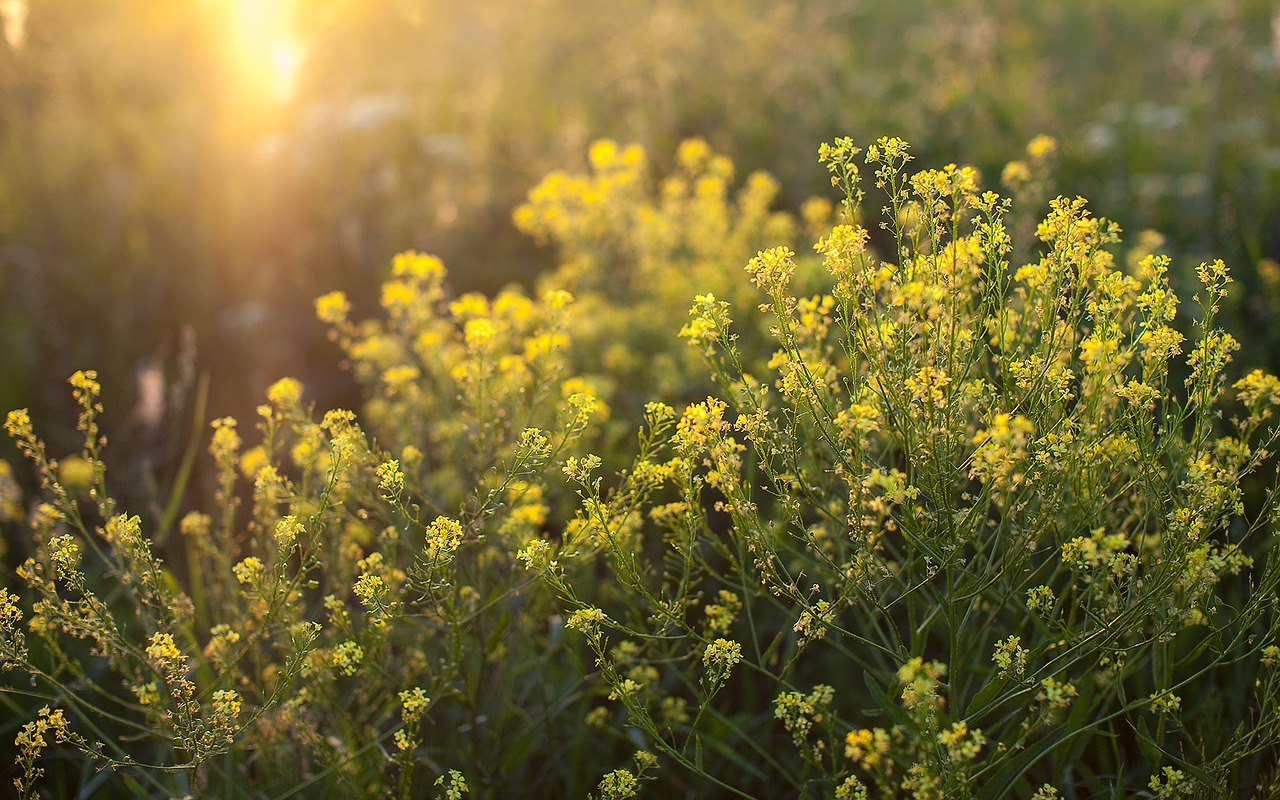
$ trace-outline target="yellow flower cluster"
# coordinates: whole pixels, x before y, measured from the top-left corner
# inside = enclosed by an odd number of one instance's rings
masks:
[[[791,734],[794,744],[803,751],[813,752],[813,747],[822,747],[822,743],[812,746],[807,742],[814,725],[823,725],[830,722],[831,706],[835,697],[835,691],[831,686],[819,684],[807,695],[797,691],[783,691],[774,700],[774,717],[783,722],[785,728]]]
[[[1280,405],[1280,379],[1260,369],[1255,369],[1234,384],[1237,400],[1245,406],[1249,413],[1249,422],[1256,425],[1270,418],[1275,406]]]
[[[903,687],[901,697],[904,705],[920,719],[929,720],[945,706],[945,698],[942,694],[942,679],[947,673],[946,665],[936,661],[925,662],[922,657],[914,657],[901,667],[897,674],[898,683]]]
[[[286,515],[277,522],[274,528],[274,538],[280,550],[286,551],[294,545],[306,529],[296,515]]]
[[[171,634],[158,632],[151,636],[146,651],[146,655],[159,670],[164,671],[177,670],[185,665],[185,659],[182,653],[177,647]]]
[[[419,719],[428,708],[430,701],[424,690],[419,687],[399,692],[403,716],[406,721]]]
[[[56,744],[65,741],[70,737],[69,723],[62,709],[54,709],[44,706],[39,711],[36,719],[24,724],[13,741],[17,751],[16,761],[22,774],[13,781],[21,797],[36,797],[35,783],[43,774],[44,770],[36,766],[37,761],[49,745],[51,738]]]
[[[570,629],[579,631],[590,638],[598,637],[600,626],[606,624],[610,621],[601,609],[593,607],[588,607],[577,610],[573,613],[565,625]]]
[[[0,666],[8,666],[10,662],[20,663],[26,660],[25,638],[20,625],[24,614],[18,604],[19,596],[9,593],[5,588],[0,588]]]
[[[424,545],[424,550],[430,559],[450,559],[460,545],[464,534],[461,524],[455,520],[442,516],[436,518],[427,529],[427,534]]]
[[[238,717],[242,709],[242,699],[238,692],[231,690],[216,690],[212,696],[215,718],[229,722]]]
[[[363,649],[355,641],[344,641],[334,648],[330,654],[329,662],[347,676],[354,675],[363,659],[365,654]]]
[[[865,729],[850,730],[845,739],[845,757],[857,763],[864,771],[871,772],[882,769],[892,761],[888,758],[891,742],[890,733],[883,728]]]
[[[718,593],[717,598],[718,602],[706,605],[703,610],[706,617],[706,627],[708,634],[721,634],[726,633],[733,623],[742,607],[742,602],[739,596],[728,590],[722,589]]]
[[[1005,678],[1017,678],[1022,676],[1025,671],[1028,652],[1025,648],[1021,647],[1021,637],[1012,635],[997,643],[992,658],[1001,676]]]
[[[211,426],[214,432],[209,447],[209,451],[217,463],[221,466],[234,468],[236,457],[241,445],[241,439],[236,430],[237,421],[229,416],[212,421]]]
[[[204,655],[215,663],[232,662],[234,654],[233,648],[241,640],[241,635],[225,623],[221,623],[211,628],[209,641],[204,650]]]
[[[1018,470],[1026,456],[1028,445],[1035,433],[1035,424],[1024,416],[1002,413],[994,416],[988,427],[974,435],[971,442],[978,447],[971,457],[969,476],[978,480],[991,483],[995,488],[1004,489],[1019,485],[1026,477]]]
[[[317,318],[323,322],[332,325],[341,325],[346,322],[350,311],[350,304],[344,292],[338,291],[332,291],[317,298],[314,304]]]
[[[703,655],[703,664],[707,667],[708,675],[708,682],[714,685],[721,683],[727,678],[733,667],[742,660],[742,648],[739,643],[722,638],[718,638],[707,645]]]
[[[795,253],[788,247],[779,247],[759,252],[748,264],[746,270],[752,275],[752,283],[771,295],[785,292],[796,270]]]
[[[300,405],[304,387],[301,382],[293,378],[287,377],[278,380],[269,387],[267,391],[268,400],[282,411],[295,409]]]
[[[1035,697],[1037,702],[1044,704],[1047,713],[1050,717],[1068,709],[1078,694],[1077,688],[1072,683],[1062,683],[1051,677],[1041,680],[1040,688]]]
[[[946,750],[950,758],[954,761],[973,761],[987,741],[980,729],[970,729],[964,721],[953,723],[950,729],[942,732],[938,735],[938,741]]]
[[[444,787],[444,793],[441,800],[462,800],[462,795],[470,792],[464,776],[457,770],[449,769],[446,775],[442,775],[436,779],[434,785]]]
[[[260,581],[264,570],[264,564],[261,559],[256,556],[249,556],[236,564],[232,569],[238,582],[244,585],[252,586]]]
[[[639,788],[639,784],[635,776],[631,771],[624,769],[617,769],[606,774],[598,785],[596,795],[601,800],[627,800],[636,796]]]

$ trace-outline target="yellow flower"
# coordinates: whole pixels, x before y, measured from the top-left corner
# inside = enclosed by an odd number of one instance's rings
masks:
[[[5,427],[8,434],[15,439],[24,439],[28,437],[32,434],[31,418],[27,409],[19,409],[8,412],[6,419]]]
[[[770,293],[780,292],[785,290],[795,272],[796,266],[794,259],[795,253],[787,247],[778,247],[761,251],[747,265],[746,270],[751,273],[753,284]]]
[[[154,664],[177,664],[183,660],[182,654],[174,642],[172,635],[165,633],[157,632],[150,637],[150,642],[145,651],[147,656]]]
[[[677,152],[677,160],[681,167],[690,172],[697,172],[705,162],[712,154],[711,148],[706,141],[700,138],[691,138],[680,143]]]
[[[558,562],[551,558],[552,547],[546,540],[538,538],[532,538],[526,545],[517,552],[517,559],[524,563],[527,569],[554,569],[558,566]]]
[[[347,641],[338,645],[330,654],[330,663],[348,676],[354,675],[364,657],[364,650],[354,642]]]
[[[291,377],[285,377],[278,380],[267,389],[267,397],[270,402],[280,408],[292,408],[300,403],[304,385],[299,381]]]
[[[595,170],[602,171],[614,165],[618,156],[618,147],[615,141],[605,139],[593,142],[590,146],[588,155],[590,163]]]
[[[217,690],[211,695],[216,715],[225,719],[233,719],[241,713],[242,703],[239,693],[233,690]]]
[[[970,730],[964,721],[954,723],[950,729],[939,734],[938,740],[947,750],[949,756],[953,761],[974,760],[987,740],[979,729]]]
[[[204,651],[206,656],[216,661],[221,661],[226,659],[231,655],[233,646],[240,641],[241,635],[226,624],[217,624],[210,629],[210,639]]]
[[[385,461],[379,465],[376,471],[380,489],[387,495],[393,498],[399,495],[406,485],[404,475],[400,468],[400,463],[395,459]]]
[[[1016,188],[1030,181],[1032,176],[1028,166],[1024,161],[1016,160],[1006,164],[1001,175],[1001,183],[1005,186],[1011,188]]]
[[[233,566],[233,571],[238,582],[242,584],[249,584],[257,582],[264,568],[262,561],[258,558],[254,556],[249,556]]]
[[[83,495],[92,487],[95,480],[95,469],[93,464],[88,460],[78,455],[70,455],[58,462],[58,481],[73,495]]]
[[[598,635],[600,626],[609,622],[608,618],[601,609],[594,607],[585,607],[575,611],[566,623],[566,627],[583,633],[590,637]]]
[[[151,706],[160,702],[160,697],[156,681],[151,681],[147,683],[133,686],[132,690],[139,704],[143,706]]]
[[[417,296],[413,286],[405,281],[393,280],[382,283],[381,294],[380,304],[394,316],[399,316],[415,304]]]
[[[356,595],[365,606],[371,610],[377,607],[382,599],[387,594],[388,588],[382,577],[368,573],[361,574],[355,584],[353,590]]]
[[[1069,708],[1078,691],[1075,686],[1070,683],[1061,683],[1052,678],[1046,678],[1041,681],[1041,688],[1035,697],[1036,701],[1045,704],[1046,708],[1052,712],[1059,712]]]
[[[1158,713],[1178,712],[1181,708],[1181,697],[1171,692],[1165,691],[1152,694],[1149,700],[1152,710]]]
[[[231,417],[224,417],[215,420],[210,424],[214,431],[210,444],[209,451],[220,464],[231,464],[235,453],[239,449],[241,441],[236,430],[237,421]]]
[[[1237,399],[1248,408],[1251,414],[1262,416],[1269,416],[1269,407],[1280,403],[1280,379],[1259,369],[1255,369],[1244,378],[1236,382],[1233,387],[1237,393]]]
[[[742,648],[740,644],[734,641],[721,638],[717,638],[706,647],[703,658],[703,662],[713,673],[727,675],[730,669],[742,660]]]
[[[321,321],[333,325],[340,325],[346,321],[350,311],[350,304],[344,292],[334,291],[323,295],[315,300],[316,317]]]
[[[393,258],[392,269],[393,275],[398,277],[405,276],[420,280],[436,280],[444,277],[445,271],[443,263],[438,257],[413,251],[407,251],[398,254]]]
[[[486,317],[490,314],[489,301],[481,294],[475,292],[464,294],[449,305],[450,312],[457,320],[464,321],[477,318]]]
[[[419,719],[425,712],[430,704],[430,700],[423,689],[418,687],[409,690],[401,691],[399,695],[402,709],[402,719],[407,722]]]
[[[944,410],[947,406],[947,400],[943,390],[952,382],[944,369],[927,366],[923,366],[913,376],[906,378],[905,385],[915,400],[923,405],[931,405]]]
[[[50,540],[49,545],[50,556],[60,576],[65,576],[77,567],[80,559],[79,548],[72,536],[68,535],[59,535]]]
[[[873,732],[869,729],[850,730],[845,739],[845,756],[851,760],[860,761],[873,741]]]
[[[93,370],[82,370],[74,372],[68,381],[76,392],[77,396],[95,397],[99,394],[101,387],[97,380],[97,373]]]
[[[547,518],[550,509],[545,505],[538,503],[520,505],[511,510],[511,518],[518,523],[534,528],[540,528]]]
[[[1126,384],[1115,391],[1117,395],[1139,408],[1149,411],[1153,410],[1155,402],[1160,393],[1153,387],[1145,383],[1131,380]]]
[[[1047,135],[1042,134],[1033,138],[1027,146],[1026,151],[1031,158],[1038,161],[1049,158],[1056,154],[1058,147],[1058,143],[1056,139]]]
[[[1007,639],[997,642],[992,659],[995,663],[1002,677],[1018,677],[1024,673],[1028,651],[1020,646],[1021,639],[1017,636],[1009,636]]]
[[[450,556],[460,546],[464,533],[460,523],[452,519],[441,516],[433,520],[426,533],[425,549],[433,556]]]
[[[239,460],[239,467],[242,474],[249,478],[254,478],[265,468],[269,466],[267,455],[265,450],[260,444],[244,451]]]
[[[407,466],[415,465],[421,462],[425,456],[422,450],[412,445],[406,445],[401,452],[401,462]]]
[[[598,413],[607,416],[608,408],[585,381],[580,378],[571,378],[563,383],[561,387],[562,394],[565,398],[569,410],[573,416],[573,424],[582,425]]]
[[[574,300],[573,295],[567,291],[558,289],[548,291],[544,296],[544,303],[549,309],[556,310],[562,309],[571,304]]]
[[[519,324],[525,323],[533,313],[533,304],[529,299],[520,294],[510,291],[503,291],[495,299],[492,305],[493,314],[496,318],[513,322]]]
[[[496,334],[496,329],[488,318],[469,319],[464,326],[464,335],[467,346],[473,349],[485,348],[490,345]]]

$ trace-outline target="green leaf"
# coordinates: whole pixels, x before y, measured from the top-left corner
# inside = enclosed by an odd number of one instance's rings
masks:
[[[1162,760],[1163,752],[1151,733],[1149,724],[1145,716],[1139,716],[1136,731],[1138,742],[1144,756],[1154,767],[1158,767]]]

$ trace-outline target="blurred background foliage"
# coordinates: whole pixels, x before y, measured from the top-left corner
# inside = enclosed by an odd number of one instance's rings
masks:
[[[806,197],[833,194],[815,157],[817,143],[842,134],[864,143],[887,133],[911,140],[919,165],[974,163],[990,185],[1038,132],[1061,139],[1054,191],[1081,195],[1128,230],[1164,231],[1188,298],[1190,267],[1205,257],[1227,258],[1237,279],[1231,326],[1246,346],[1239,363],[1280,363],[1280,330],[1270,322],[1280,306],[1280,8],[1270,0],[1081,0],[1068,4],[1020,0],[900,0],[477,0],[468,4],[430,0],[0,0],[6,34],[0,57],[0,409],[29,406],[36,420],[72,419],[63,381],[74,369],[95,367],[102,375],[116,460],[161,484],[191,438],[191,416],[249,415],[267,385],[282,374],[301,378],[321,408],[360,403],[311,309],[314,296],[341,288],[360,311],[371,311],[392,253],[412,248],[442,255],[456,293],[532,283],[555,264],[557,253],[515,230],[510,214],[542,176],[555,169],[583,171],[590,141],[603,137],[644,145],[655,173],[671,172],[680,140],[697,135],[733,160],[739,177],[764,168],[778,178],[777,209],[798,212]],[[195,405],[200,374],[214,387],[207,406]]]

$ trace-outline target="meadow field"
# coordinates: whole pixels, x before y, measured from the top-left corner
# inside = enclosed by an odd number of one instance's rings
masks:
[[[0,62],[0,469],[0,778],[21,797],[660,798],[1280,798],[1280,486],[1274,454],[1280,427],[1280,6],[1252,0],[1102,2],[532,1],[288,0],[2,0]]]

